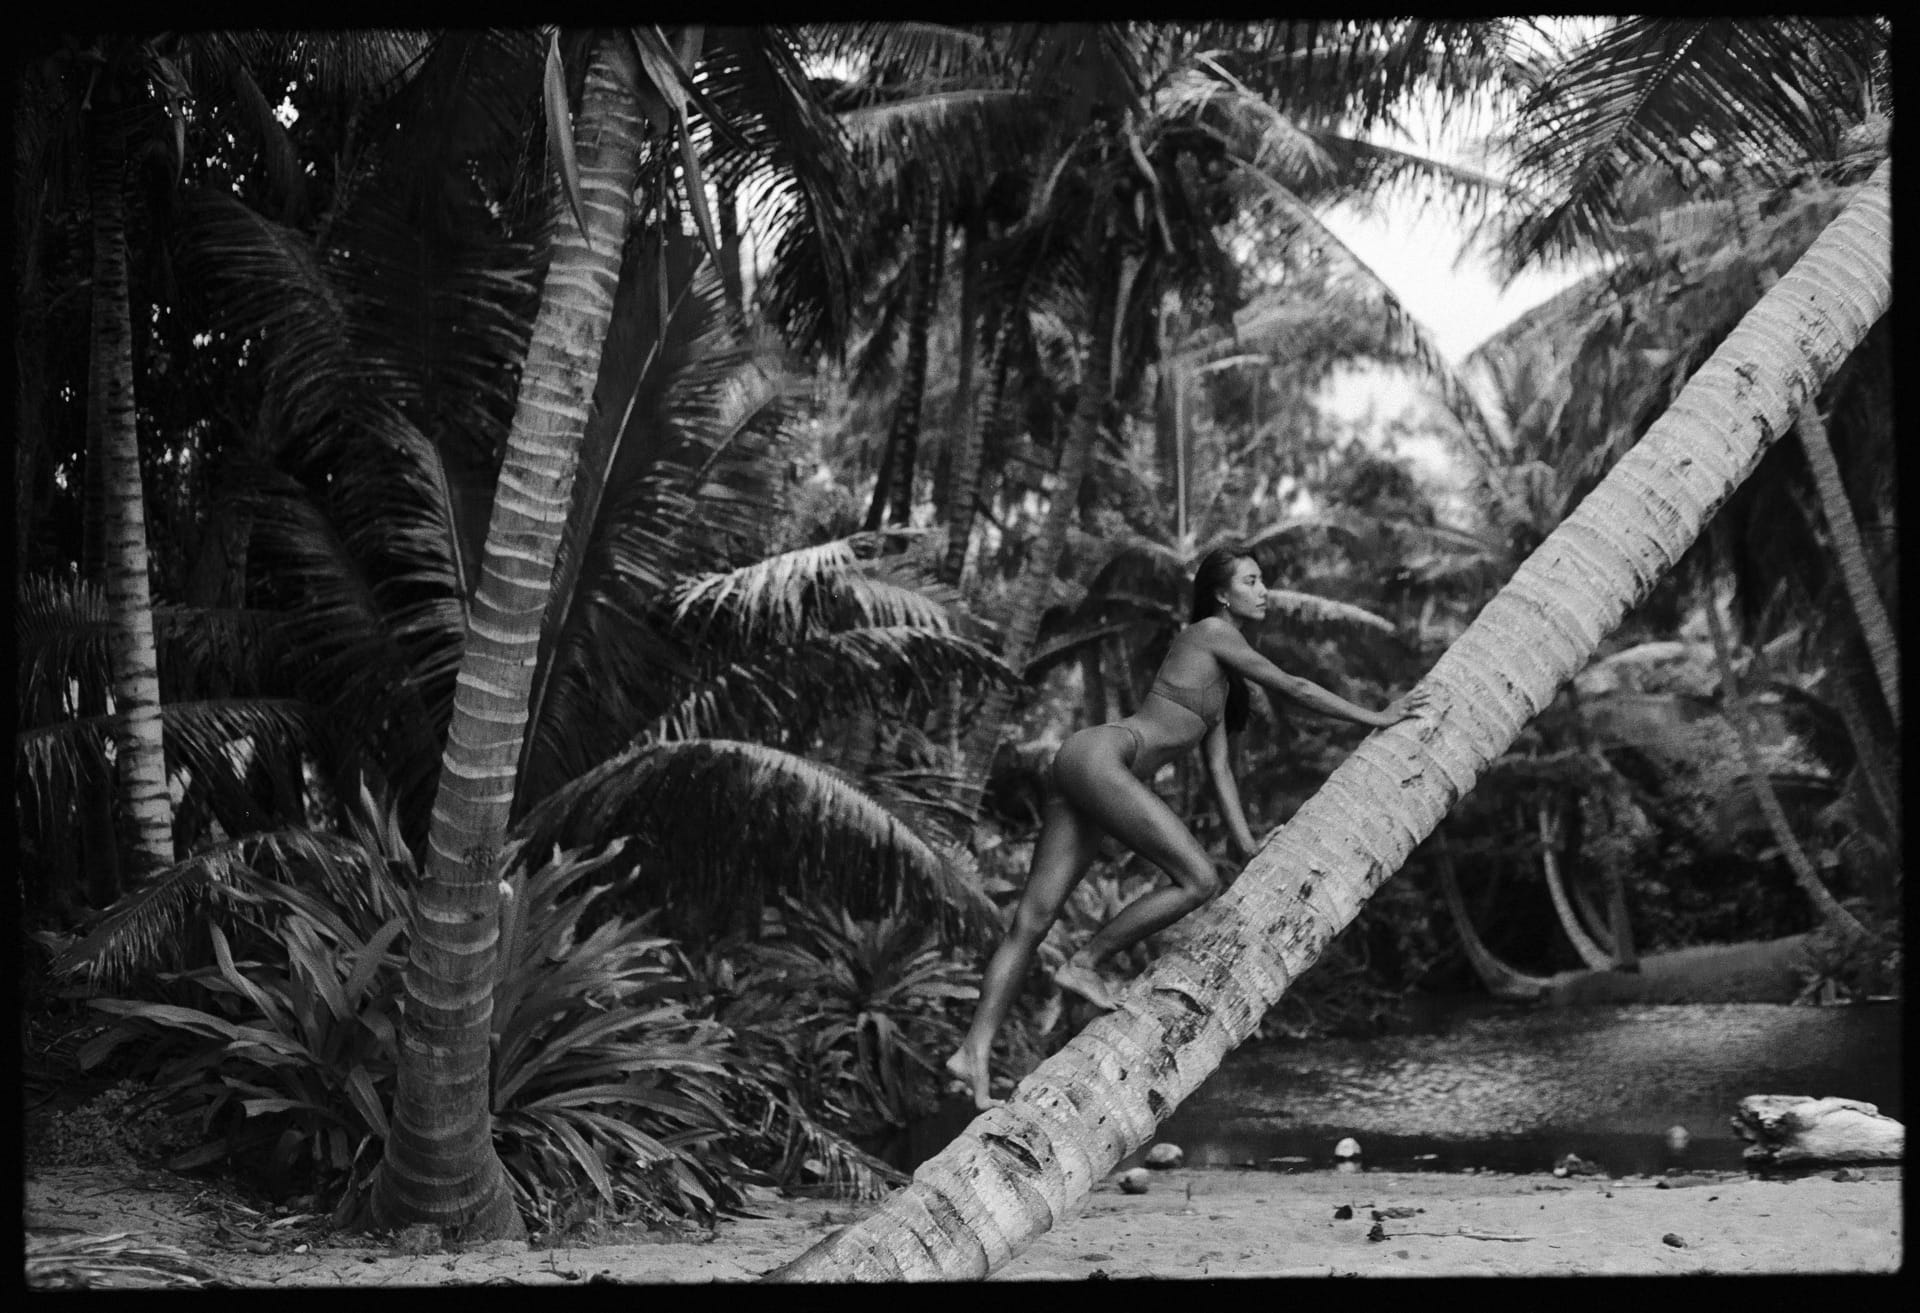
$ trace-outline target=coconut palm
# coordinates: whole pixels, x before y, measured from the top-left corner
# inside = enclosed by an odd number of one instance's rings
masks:
[[[1239,274],[1225,248],[1218,225],[1239,205],[1281,246],[1305,236],[1342,258],[1348,276],[1377,294],[1393,348],[1445,372],[1423,336],[1363,266],[1340,248],[1314,216],[1311,202],[1416,173],[1469,191],[1495,185],[1484,176],[1410,156],[1382,153],[1368,143],[1332,129],[1308,131],[1278,113],[1210,54],[1171,57],[1149,38],[1139,44],[1160,62],[1147,73],[1116,57],[1114,80],[1143,88],[1121,104],[1116,127],[1088,131],[1045,173],[1024,225],[1054,225],[1082,235],[1075,257],[1083,277],[1097,269],[1116,282],[1111,321],[1083,347],[1084,374],[1049,492],[1048,508],[1007,606],[1002,654],[1012,667],[1024,666],[1080,495],[1080,487],[1103,411],[1113,400],[1130,400],[1157,354],[1163,310],[1175,288],[1219,329],[1185,343],[1179,356],[1158,361],[1171,379],[1247,350],[1283,350],[1301,334],[1302,302],[1276,293],[1243,308]],[[964,750],[970,774],[983,781],[1010,700],[997,693],[978,714]],[[1077,206],[1117,207],[1110,237],[1088,246]],[[1105,312],[1106,286],[1087,286],[1089,312]],[[1108,395],[1089,396],[1096,383]]]
[[[984,1114],[879,1210],[818,1244],[773,1274],[787,1280],[983,1277],[1052,1225],[1073,1216],[1108,1169],[1150,1139],[1156,1127],[1215,1067],[1525,725],[1588,660],[1600,640],[1679,558],[1719,505],[1891,304],[1889,170],[1883,166],[1801,260],[1758,304],[1639,443],[1528,560],[1426,677],[1442,708],[1433,717],[1374,734],[1260,851],[1231,890],[1199,915],[1188,947],[1159,961],[1120,1001],[1023,1082],[1008,1103]]]

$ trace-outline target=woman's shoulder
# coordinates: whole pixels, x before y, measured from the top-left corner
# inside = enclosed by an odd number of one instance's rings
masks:
[[[1191,635],[1196,644],[1212,650],[1222,643],[1245,642],[1245,638],[1238,627],[1224,616],[1212,615],[1189,624],[1182,634]]]

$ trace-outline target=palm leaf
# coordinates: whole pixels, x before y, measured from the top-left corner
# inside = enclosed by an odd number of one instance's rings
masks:
[[[1266,591],[1269,603],[1278,613],[1296,624],[1323,630],[1327,629],[1356,628],[1391,634],[1396,630],[1392,622],[1361,607],[1331,599],[1287,589],[1270,588]]]
[[[390,910],[395,893],[382,867],[358,844],[306,829],[287,829],[247,835],[203,850],[162,870],[104,911],[81,939],[64,950],[48,968],[55,976],[79,974],[96,983],[123,981],[157,963],[176,938],[188,912],[213,891],[228,891],[246,883],[262,866],[315,879],[334,899]],[[286,889],[281,897],[298,898],[297,890]]]
[[[747,892],[763,897],[788,889],[839,899],[903,896],[922,910],[946,918],[970,936],[988,933],[999,924],[992,904],[914,831],[838,771],[759,744],[721,739],[637,745],[559,788],[520,822],[514,833],[537,852],[553,845],[575,847],[629,834],[661,857],[640,863],[640,878],[660,883],[631,892],[649,904],[671,898],[710,908],[724,908]]]
[[[1564,254],[1588,245],[1610,246],[1626,182],[1643,166],[1696,169],[1702,159],[1782,174],[1838,153],[1843,130],[1867,102],[1862,93],[1888,44],[1885,19],[1872,17],[1823,18],[1786,16],[1762,19],[1628,17],[1617,20],[1570,53],[1539,82],[1522,106],[1515,172],[1543,197],[1513,220],[1502,245],[1514,270],[1544,255]]]

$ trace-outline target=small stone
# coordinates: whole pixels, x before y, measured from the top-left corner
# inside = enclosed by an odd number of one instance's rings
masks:
[[[1670,1247],[1681,1248],[1687,1247],[1685,1241],[1678,1235],[1674,1233],[1668,1233],[1662,1236],[1662,1242]]]
[[[1355,1214],[1351,1204],[1339,1206],[1335,1211],[1334,1216],[1335,1220],[1351,1220]]]
[[[1184,1158],[1183,1150],[1177,1144],[1162,1142],[1153,1145],[1147,1152],[1143,1161],[1148,1168],[1163,1170],[1177,1168],[1182,1165]]]
[[[1135,1168],[1121,1174],[1117,1180],[1122,1193],[1137,1195],[1146,1193],[1149,1187],[1147,1170],[1141,1168]]]
[[[1381,1223],[1375,1221],[1366,1238],[1372,1242],[1383,1241],[1388,1237]]]

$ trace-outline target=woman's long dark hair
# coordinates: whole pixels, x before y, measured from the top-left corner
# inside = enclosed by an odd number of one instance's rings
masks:
[[[1190,621],[1197,622],[1213,614],[1220,606],[1216,595],[1231,584],[1238,561],[1253,559],[1250,553],[1235,544],[1210,549],[1201,559],[1196,569],[1192,592]],[[1229,733],[1241,732],[1248,718],[1250,706],[1249,692],[1243,677],[1227,670],[1228,691],[1225,709],[1225,722]]]

